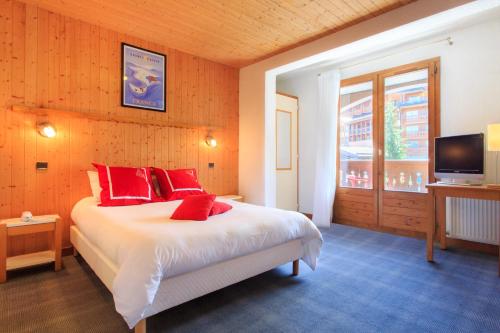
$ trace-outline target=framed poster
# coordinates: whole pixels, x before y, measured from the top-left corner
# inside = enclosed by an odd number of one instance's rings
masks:
[[[124,43],[122,43],[122,74],[121,97],[121,105],[125,107],[139,108],[161,112],[166,112],[166,80],[167,76],[166,69],[166,55],[150,51]]]

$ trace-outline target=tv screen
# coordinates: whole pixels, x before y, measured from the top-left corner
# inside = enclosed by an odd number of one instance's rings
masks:
[[[435,139],[435,172],[437,177],[440,177],[436,173],[456,174],[480,175],[484,173],[484,134],[479,134],[465,135],[446,137],[440,137]]]

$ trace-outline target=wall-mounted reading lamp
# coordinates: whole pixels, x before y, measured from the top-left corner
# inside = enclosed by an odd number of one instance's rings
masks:
[[[210,134],[208,134],[205,139],[205,142],[209,147],[214,148],[217,146],[217,142],[215,138]]]
[[[51,138],[55,137],[57,133],[55,128],[51,123],[47,122],[42,122],[44,123],[39,123],[37,126],[38,133],[44,137]]]

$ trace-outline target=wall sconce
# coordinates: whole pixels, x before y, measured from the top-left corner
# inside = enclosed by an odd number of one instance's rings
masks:
[[[44,123],[40,123],[37,125],[37,129],[39,134],[44,137],[51,138],[55,137],[57,133],[55,128],[52,124],[47,122],[42,122]]]
[[[215,148],[217,146],[217,142],[215,138],[211,135],[209,133],[205,139],[205,143],[206,143],[208,147]]]

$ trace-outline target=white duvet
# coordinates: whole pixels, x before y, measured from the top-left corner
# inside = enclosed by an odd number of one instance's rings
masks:
[[[265,249],[296,239],[301,239],[303,246],[303,261],[314,270],[322,243],[322,238],[319,231],[308,218],[299,213],[241,203],[234,201],[225,201],[232,205],[233,209],[223,214],[211,217],[206,221],[177,221],[168,219],[181,201],[175,201],[134,206],[112,207],[98,207],[94,198],[85,198],[78,202],[72,210],[71,216],[81,232],[109,258],[119,268],[113,284],[113,293],[116,309],[124,318],[131,329],[143,318],[146,309],[152,304],[161,280],[208,266],[223,261]]]

